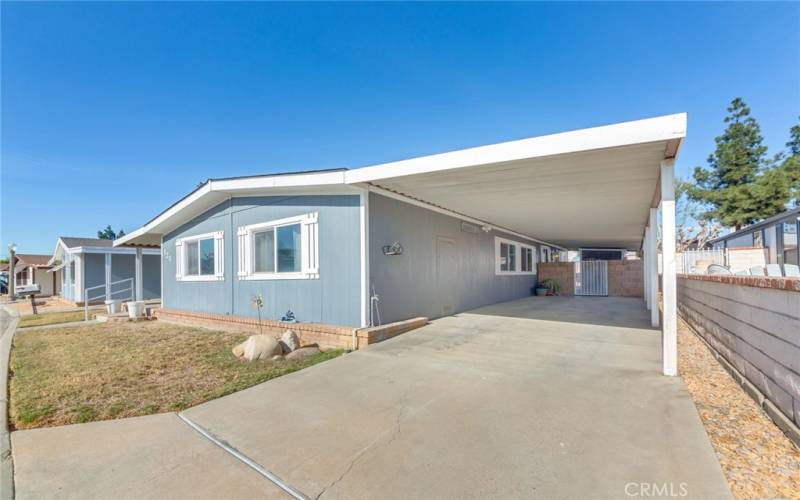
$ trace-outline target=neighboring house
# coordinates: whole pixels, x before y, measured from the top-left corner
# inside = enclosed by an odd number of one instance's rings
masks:
[[[111,299],[130,299],[132,296],[141,300],[159,298],[161,294],[161,275],[160,250],[157,245],[145,248],[125,246],[114,247],[112,240],[89,238],[59,237],[53,255],[49,259],[53,272],[58,273],[61,297],[82,304],[88,293],[89,302],[99,302]]]
[[[764,249],[762,253],[766,264],[793,264],[800,265],[800,257],[798,253],[798,234],[800,230],[800,206],[746,227],[740,230],[724,235],[709,242],[712,248],[719,249]]]
[[[52,267],[49,263],[50,255],[20,254],[16,254],[14,267],[15,279],[15,286],[32,285],[37,283],[40,287],[40,296],[50,296],[58,293],[59,285],[54,273],[49,272]]]
[[[238,316],[257,316],[252,297],[261,294],[264,301],[263,316],[278,321],[290,310],[299,322],[361,327],[422,316],[435,318],[527,296],[537,281],[537,262],[565,258],[567,248],[620,248],[640,250],[652,198],[663,162],[675,157],[685,129],[685,114],[509,142],[352,170],[342,169],[209,180],[140,228],[115,241],[115,245],[162,245],[164,309]]]

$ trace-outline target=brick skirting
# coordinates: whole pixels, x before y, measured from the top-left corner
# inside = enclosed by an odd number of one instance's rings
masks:
[[[396,336],[427,324],[429,319],[421,317],[371,328],[356,328],[326,324],[308,323],[289,323],[271,320],[262,320],[260,326],[257,318],[186,311],[173,309],[159,308],[154,311],[155,316],[162,321],[233,332],[259,333],[261,331],[272,334],[277,338],[287,330],[292,330],[299,336],[302,345],[317,344],[322,348],[359,349]]]

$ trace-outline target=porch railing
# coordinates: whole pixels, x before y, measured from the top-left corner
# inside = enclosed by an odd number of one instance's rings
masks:
[[[134,282],[134,278],[128,278],[112,282],[108,286],[108,293],[105,292],[107,286],[105,283],[101,285],[90,287],[84,289],[84,317],[85,321],[89,320],[88,306],[90,301],[105,298],[105,300],[113,300],[115,295],[117,295],[129,293],[130,300],[133,301],[135,291]],[[97,290],[102,288],[104,290],[104,294],[90,297],[89,292],[93,290]],[[114,285],[118,285],[122,283],[129,283],[129,285],[125,288],[114,291]]]

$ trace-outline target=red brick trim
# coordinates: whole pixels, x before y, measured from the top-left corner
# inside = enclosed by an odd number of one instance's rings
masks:
[[[359,346],[364,340],[369,345],[389,339],[401,334],[426,325],[430,322],[427,317],[418,317],[411,319],[374,327],[366,328],[357,330],[357,334]]]
[[[796,278],[768,277],[759,276],[719,275],[678,274],[679,278],[701,281],[707,281],[735,285],[762,288],[774,289],[788,291],[800,292],[800,279]]]
[[[417,318],[370,328],[356,328],[327,324],[305,323],[289,323],[271,320],[262,320],[260,324],[257,318],[160,308],[154,310],[154,315],[162,321],[228,331],[238,331],[250,333],[258,333],[262,330],[277,337],[287,330],[293,330],[300,338],[302,344],[317,343],[320,347],[331,348],[358,349],[399,335],[428,323],[428,318]]]

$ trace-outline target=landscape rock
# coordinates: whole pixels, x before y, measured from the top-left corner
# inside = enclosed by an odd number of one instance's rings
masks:
[[[295,350],[285,356],[285,360],[301,360],[307,357],[321,352],[318,346],[309,346],[307,347],[302,347]]]
[[[269,359],[274,356],[282,354],[282,348],[280,342],[269,335],[260,334],[249,337],[245,343],[244,348],[244,358],[248,361],[253,361],[261,359]]]
[[[244,346],[245,348],[246,341],[235,346],[232,350],[233,354],[238,358],[240,358],[244,356]]]
[[[296,350],[301,346],[299,338],[295,332],[291,330],[286,330],[281,337],[281,341],[284,353],[289,353]]]

